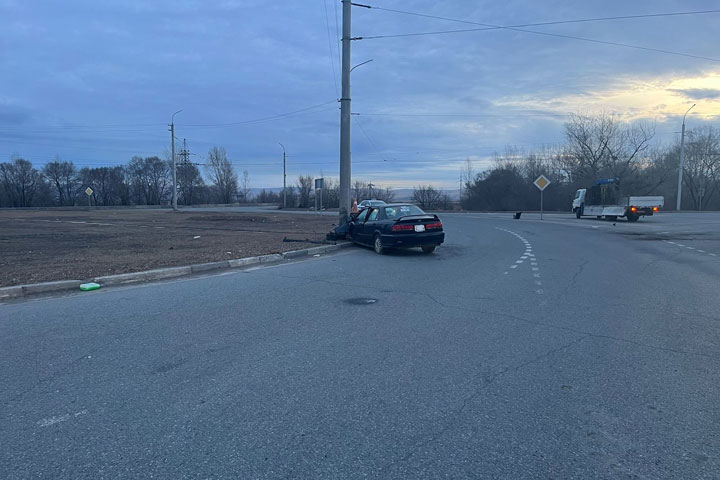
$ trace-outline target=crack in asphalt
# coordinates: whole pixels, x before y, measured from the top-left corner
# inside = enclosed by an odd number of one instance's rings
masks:
[[[417,441],[399,460],[390,462],[380,468],[380,472],[385,472],[393,466],[397,464],[406,462],[411,457],[420,449],[437,441],[445,435],[450,429],[454,427],[469,404],[477,398],[487,386],[491,384],[508,373],[514,373],[526,367],[539,362],[547,358],[553,354],[569,348],[576,345],[588,337],[588,335],[584,335],[556,348],[548,350],[544,353],[513,367],[506,367],[496,372],[482,384],[477,387],[474,392],[467,396],[463,399],[461,405],[452,412],[442,428],[436,433],[430,434],[429,438],[422,441]],[[475,379],[480,376],[476,374]]]

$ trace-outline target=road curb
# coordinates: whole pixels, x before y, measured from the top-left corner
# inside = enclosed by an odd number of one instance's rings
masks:
[[[291,259],[331,252],[352,246],[353,242],[345,242],[336,244],[285,252],[281,254],[271,254],[224,261],[156,269],[145,271],[95,277],[92,281],[102,286],[106,286],[137,283],[178,277],[217,270],[239,268],[254,264],[279,262],[287,259]],[[82,280],[63,280],[61,281],[47,282],[6,287],[0,287],[0,301],[10,299],[26,297],[38,294],[72,290],[78,290]]]

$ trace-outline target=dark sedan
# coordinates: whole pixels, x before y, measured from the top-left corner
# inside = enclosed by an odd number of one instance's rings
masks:
[[[426,213],[416,205],[408,204],[391,204],[372,207],[362,211],[350,223],[350,236],[354,242],[373,247],[377,253],[381,254],[390,248],[404,248],[421,247],[424,253],[432,253],[436,247],[443,243],[445,236],[442,223],[437,215]]]

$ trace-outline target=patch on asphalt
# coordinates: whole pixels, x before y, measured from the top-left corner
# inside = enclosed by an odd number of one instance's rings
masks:
[[[358,298],[353,298],[345,299],[344,301],[349,304],[354,305],[369,305],[377,303],[377,299],[371,298],[366,298],[360,297]]]

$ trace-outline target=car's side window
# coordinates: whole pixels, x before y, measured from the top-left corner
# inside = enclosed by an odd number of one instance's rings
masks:
[[[379,209],[373,209],[371,213],[369,215],[367,219],[367,221],[373,221],[377,220],[379,212]]]

